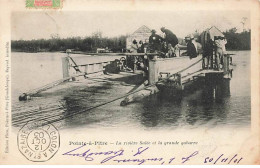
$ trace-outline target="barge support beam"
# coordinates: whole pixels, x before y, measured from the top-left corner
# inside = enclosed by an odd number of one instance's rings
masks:
[[[68,57],[62,57],[62,66],[63,74],[63,78],[66,78],[70,76],[69,71],[69,61]]]
[[[155,60],[153,60],[149,59],[148,66],[148,72],[149,70],[148,74],[149,72],[148,76],[148,80],[150,85],[155,84],[157,81],[158,83],[159,69],[158,62]]]

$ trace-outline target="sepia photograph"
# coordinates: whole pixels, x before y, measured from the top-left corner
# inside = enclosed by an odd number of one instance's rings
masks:
[[[132,7],[126,10],[123,2],[117,9],[115,3],[104,3],[104,7],[92,1],[85,1],[86,9],[75,10],[82,4],[57,0],[24,0],[24,10],[10,10],[9,29],[7,41],[3,43],[5,55],[5,77],[3,81],[5,88],[5,109],[1,131],[6,134],[0,146],[4,145],[3,152],[9,159],[0,158],[0,164],[76,164],[141,165],[174,165],[189,164],[220,165],[259,164],[259,136],[257,132],[259,125],[259,102],[258,83],[259,41],[256,37],[259,21],[255,22],[256,15],[251,15],[255,10],[253,1],[248,4],[252,5],[245,9],[238,7],[240,2],[231,10],[232,3],[215,3],[221,5],[214,8],[214,3],[205,4],[200,0],[201,9],[196,9],[197,4],[188,2],[182,3],[172,2],[132,2]],[[16,161],[12,162],[9,157],[16,157]],[[184,5],[190,3],[191,7]],[[159,9],[155,9],[157,3]]]
[[[12,55],[12,126],[18,127],[32,120],[44,120],[49,123],[60,123],[62,130],[76,127],[113,129],[119,127],[148,130],[161,129],[196,128],[201,126],[212,127],[218,126],[233,127],[250,127],[251,102],[250,91],[250,13],[245,11],[201,12],[192,11],[184,12],[137,12],[77,12],[51,13],[42,12],[28,13],[12,13],[11,51]]]

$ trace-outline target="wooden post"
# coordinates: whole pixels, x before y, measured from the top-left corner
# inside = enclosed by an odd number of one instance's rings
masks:
[[[133,73],[136,73],[137,67],[137,63],[136,65],[137,61],[136,56],[132,56],[134,57],[134,62]]]
[[[214,49],[210,56],[210,66],[211,68],[209,69],[214,69],[213,60],[214,59],[215,59],[214,55],[215,51]]]
[[[227,74],[228,74],[229,70],[229,59],[228,55],[223,55],[223,65],[224,75]]]
[[[62,66],[63,74],[63,78],[66,78],[70,76],[69,71],[69,58],[67,57],[62,57]]]
[[[85,74],[88,74],[89,72],[89,65],[87,63],[85,66]]]
[[[148,72],[149,76],[148,78],[149,84],[153,84],[158,81],[158,77],[159,73],[158,74],[159,68],[158,63],[160,63],[156,60],[153,60],[149,59],[148,66],[149,66],[148,68]]]
[[[176,75],[178,79],[179,88],[182,90],[184,89],[182,83],[182,77],[181,73],[177,73]]]

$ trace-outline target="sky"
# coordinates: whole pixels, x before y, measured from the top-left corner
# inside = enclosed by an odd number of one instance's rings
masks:
[[[104,37],[113,37],[123,35],[131,34],[136,30],[143,25],[147,26],[151,29],[155,29],[161,35],[160,27],[165,27],[173,31],[178,37],[182,38],[198,29],[201,32],[207,28],[214,26],[218,27],[222,31],[235,27],[240,31],[244,30],[241,23],[243,17],[246,17],[245,28],[250,29],[250,13],[247,11],[198,11],[179,11],[175,12],[163,11],[143,11],[77,11],[41,12],[43,11],[35,12],[18,12],[12,13],[11,30],[11,36],[12,40],[17,40],[24,39],[22,40],[42,39],[49,39],[52,34],[57,34],[62,38],[79,36],[82,37],[88,36],[97,31],[101,31]]]

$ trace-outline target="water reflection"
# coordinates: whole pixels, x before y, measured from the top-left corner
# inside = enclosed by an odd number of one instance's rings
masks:
[[[104,85],[100,86],[95,86],[90,88],[80,87],[74,88],[72,93],[67,95],[63,99],[65,109],[64,110],[64,118],[65,125],[70,126],[77,126],[87,124],[87,125],[96,123],[100,122],[105,119],[103,115],[109,111],[100,111],[99,106],[100,102],[104,102],[108,100],[103,100],[97,95],[101,95],[104,94],[107,90],[111,89],[111,83],[104,83]],[[103,113],[102,115],[100,114]]]
[[[177,101],[173,99],[167,99],[160,94],[156,94],[158,95],[153,95],[145,99],[143,103],[143,111],[141,111],[141,122],[144,126],[149,127],[154,127],[160,125],[165,125],[172,124],[176,123],[179,118],[181,114],[181,107],[180,102]]]
[[[186,125],[182,122],[184,122],[189,125],[204,124],[212,120],[216,121],[221,120],[225,120],[227,116],[229,109],[230,85],[230,79],[226,79],[216,77],[206,80],[202,82],[195,83],[195,86],[193,86],[186,92],[181,95],[170,96],[169,92],[165,92],[155,95],[149,97],[144,100],[143,105],[142,117],[140,122],[146,127],[167,126],[171,126]]]

